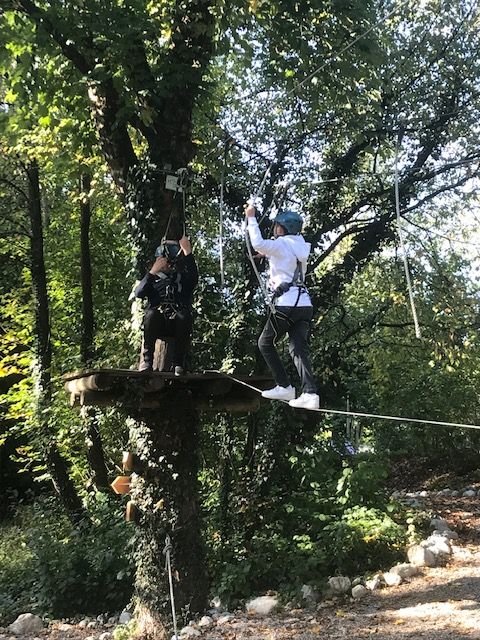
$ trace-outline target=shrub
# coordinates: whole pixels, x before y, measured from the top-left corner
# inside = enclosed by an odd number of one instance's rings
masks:
[[[0,529],[0,626],[4,626],[10,623],[22,612],[36,610],[36,604],[34,594],[34,572],[32,571],[33,555],[26,543],[26,537],[17,523],[4,524]]]
[[[57,616],[65,616],[80,613],[95,613],[120,610],[131,597],[133,571],[128,558],[127,550],[130,534],[116,503],[112,502],[106,495],[98,494],[90,505],[91,521],[75,528],[60,510],[56,502],[50,501],[46,504],[37,504],[34,520],[28,531],[29,545],[37,564],[36,580],[40,607]]]
[[[8,535],[3,535],[0,544],[0,622],[6,625],[19,614],[27,610],[50,614],[59,617],[85,613],[96,614],[107,611],[119,611],[131,598],[133,570],[128,555],[130,532],[116,503],[105,495],[99,494],[90,500],[89,509],[92,519],[75,528],[54,498],[41,498],[33,506],[20,508],[15,517],[15,524],[7,528]]]

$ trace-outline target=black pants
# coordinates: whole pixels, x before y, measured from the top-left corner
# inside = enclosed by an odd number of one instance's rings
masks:
[[[270,313],[264,328],[258,340],[259,349],[272,372],[277,386],[288,387],[291,383],[289,377],[282,363],[275,347],[275,342],[280,339],[288,333],[289,339],[289,352],[300,377],[302,393],[317,393],[317,389],[310,363],[307,344],[313,312],[313,307],[288,307],[276,306],[276,314]]]
[[[156,340],[170,337],[174,337],[174,350],[173,365],[178,366],[185,367],[185,359],[191,335],[193,322],[191,313],[189,309],[183,308],[176,310],[174,314],[171,310],[161,311],[157,309],[149,309],[145,312],[143,324],[144,328],[144,347],[143,356],[145,364],[152,367]]]

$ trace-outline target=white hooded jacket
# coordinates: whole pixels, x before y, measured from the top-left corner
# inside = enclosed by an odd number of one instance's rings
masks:
[[[307,261],[311,248],[311,244],[306,242],[302,235],[290,235],[280,236],[273,240],[264,239],[261,234],[256,217],[247,217],[248,223],[248,230],[252,246],[255,250],[269,258],[269,287],[272,292],[283,283],[289,283],[293,280],[297,266],[297,259],[301,266],[302,280],[305,276]],[[302,307],[313,306],[307,290],[302,290],[299,298],[299,290],[298,286],[292,286],[287,292],[274,300],[275,306],[297,306]]]

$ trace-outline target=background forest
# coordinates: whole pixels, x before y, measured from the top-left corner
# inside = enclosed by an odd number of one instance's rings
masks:
[[[146,269],[173,210],[178,232],[182,200],[162,201],[165,173],[189,165],[190,179],[186,202],[186,224],[202,277],[196,295],[191,367],[194,371],[213,369],[246,374],[265,372],[256,348],[265,306],[246,256],[242,231],[243,205],[266,179],[259,209],[271,211],[282,185],[287,185],[284,203],[305,215],[305,235],[315,248],[307,283],[316,303],[311,349],[323,407],[352,411],[479,424],[478,174],[480,169],[479,18],[477,5],[461,0],[384,1],[371,0],[243,1],[49,0],[0,0],[0,519],[0,626],[27,609],[59,616],[121,610],[133,595],[137,528],[124,522],[124,501],[109,489],[131,437],[131,420],[118,408],[70,408],[61,375],[75,370],[138,367],[141,313],[131,291]],[[320,585],[328,575],[370,572],[399,557],[415,530],[415,517],[389,498],[388,472],[406,458],[417,471],[467,474],[476,469],[480,443],[477,431],[300,412],[266,402],[256,414],[202,414],[198,450],[202,529],[211,594],[231,603],[272,588],[294,598],[302,584]],[[396,166],[404,237],[422,338],[415,337],[395,208]]]

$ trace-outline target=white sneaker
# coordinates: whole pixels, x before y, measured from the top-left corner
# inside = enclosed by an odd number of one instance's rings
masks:
[[[295,397],[295,390],[292,386],[284,387],[278,385],[271,389],[266,390],[261,393],[262,397],[273,400],[279,400],[292,401]]]
[[[293,399],[289,401],[289,405],[295,408],[315,409],[319,409],[319,397],[317,394],[307,393],[302,393],[297,399]]]

